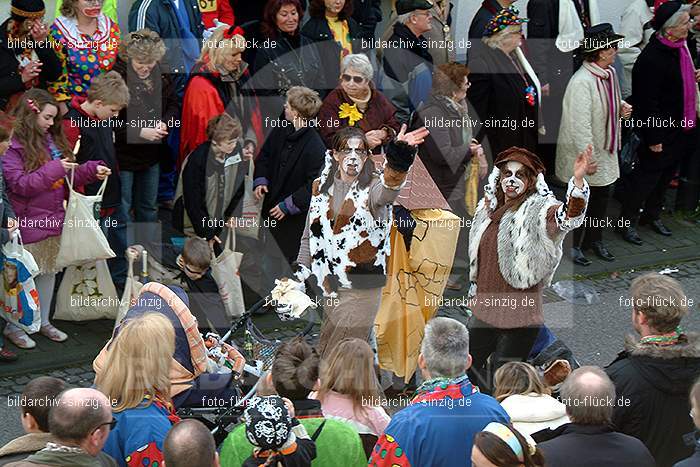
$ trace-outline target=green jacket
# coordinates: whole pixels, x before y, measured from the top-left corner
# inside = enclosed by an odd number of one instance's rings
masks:
[[[365,467],[368,462],[359,436],[355,429],[341,421],[326,419],[326,422],[316,441],[317,456],[311,463],[311,467]],[[221,467],[240,467],[246,459],[252,455],[254,446],[246,439],[245,425],[241,424],[234,428],[225,440],[222,446],[220,456]],[[304,418],[298,419],[311,437],[325,419],[319,418]]]
[[[86,453],[70,453],[41,450],[21,461],[14,463],[8,464],[7,467],[37,467],[41,466],[64,467],[118,467],[116,461],[111,457],[103,452],[100,452],[96,458]]]

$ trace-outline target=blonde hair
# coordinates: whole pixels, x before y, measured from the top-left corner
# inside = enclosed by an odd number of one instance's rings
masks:
[[[139,30],[132,32],[122,39],[119,49],[120,56],[126,62],[128,59],[135,60],[140,63],[159,62],[163,57],[166,51],[165,45],[159,34],[147,28],[144,28]]]
[[[221,114],[211,118],[207,124],[206,133],[207,139],[219,143],[240,138],[242,134],[242,126],[239,119],[225,112]]]
[[[300,117],[307,120],[311,119],[317,115],[322,105],[322,101],[319,96],[318,92],[302,86],[293,86],[286,92],[287,101],[291,107],[299,113]]]
[[[87,100],[91,102],[99,100],[105,105],[115,105],[124,107],[128,104],[130,96],[128,88],[122,77],[115,71],[109,71],[92,79],[90,86],[87,92]]]
[[[222,64],[224,58],[229,51],[243,52],[246,47],[246,42],[244,37],[238,34],[233,35],[229,38],[224,38],[224,35],[228,29],[225,25],[216,29],[212,34],[209,39],[205,41],[200,55],[199,62],[204,63],[208,62],[211,71],[215,71],[216,68]]]
[[[353,404],[353,409],[356,413],[365,409],[367,399],[378,401],[381,394],[374,366],[374,355],[372,349],[366,341],[356,338],[345,338],[335,346],[328,358],[324,360],[320,373],[320,388],[318,392],[318,399],[322,400],[331,391],[351,397]]]
[[[507,362],[495,372],[494,379],[494,384],[495,388],[493,397],[500,402],[511,395],[526,395],[532,393],[550,395],[551,391],[544,383],[533,366],[527,363],[521,362]]]
[[[130,319],[122,325],[118,334],[111,342],[107,352],[102,371],[96,375],[95,386],[113,402],[112,410],[118,412],[128,409],[138,407],[146,396],[151,396],[148,406],[156,395],[169,399],[171,386],[169,374],[175,349],[175,330],[169,319],[160,313],[152,312]]]
[[[664,333],[673,331],[679,325],[681,320],[688,312],[686,296],[680,283],[671,277],[655,273],[647,273],[633,280],[630,286],[630,292],[635,310],[644,314],[647,318],[651,327],[656,331]]]

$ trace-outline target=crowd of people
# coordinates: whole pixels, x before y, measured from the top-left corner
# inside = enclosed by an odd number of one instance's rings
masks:
[[[114,332],[93,363],[96,375],[92,389],[71,389],[58,379],[43,376],[28,383],[18,400],[25,435],[0,448],[0,464],[88,466],[409,465],[540,466],[699,466],[700,354],[696,335],[679,327],[690,306],[678,281],[652,273],[635,278],[630,289],[634,332],[615,361],[603,369],[560,356],[535,365],[532,350],[552,336],[544,321],[543,295],[563,257],[582,268],[591,265],[588,252],[609,263],[616,257],[604,241],[616,198],[622,206],[613,223],[624,241],[641,246],[640,224],[665,237],[673,234],[661,217],[664,210],[695,226],[700,222],[698,48],[700,0],[632,0],[624,12],[619,33],[600,19],[598,0],[529,0],[524,15],[508,0],[484,0],[469,26],[467,60],[456,59],[455,4],[448,0],[395,0],[388,17],[380,0],[134,0],[120,29],[115,0],[62,0],[50,26],[44,0],[11,0],[10,17],[0,25],[0,228],[2,269],[0,363],[28,358],[36,344],[33,332],[60,343],[71,337],[53,324],[59,307],[76,295],[104,296],[107,284],[122,298]],[[323,316],[318,343],[298,337],[278,346],[241,419],[219,448],[204,423],[179,418],[178,409],[236,400],[236,371],[244,360],[239,350],[218,340],[247,308],[282,289],[316,298]],[[92,214],[109,255],[65,264],[66,244],[83,238],[65,227],[79,195],[95,201]],[[428,301],[448,289],[469,297],[469,323],[434,316],[438,305]],[[96,276],[68,288],[69,277],[90,262]],[[143,264],[140,279],[153,279],[135,291],[134,264]],[[232,256],[238,264],[223,277],[219,267]],[[391,404],[409,394],[398,411]],[[299,305],[284,301],[291,315]]]

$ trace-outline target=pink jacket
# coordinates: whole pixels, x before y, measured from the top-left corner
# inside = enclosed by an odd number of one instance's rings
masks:
[[[386,427],[389,423],[391,419],[383,407],[366,404],[363,411],[355,411],[350,397],[331,390],[324,398],[320,400],[324,417],[341,420],[353,426],[361,434],[373,434],[378,437],[382,435]],[[318,398],[318,393],[314,392],[308,397],[314,399]]]
[[[60,160],[51,160],[36,170],[31,172],[26,171],[24,167],[24,149],[22,144],[14,137],[8,150],[1,158],[7,193],[18,222],[23,242],[27,244],[35,243],[53,236],[61,236],[65,216],[64,201],[68,196],[68,188],[63,178],[66,174]],[[96,181],[96,167],[103,163],[99,161],[88,161],[77,168],[75,172],[74,185],[81,186]]]

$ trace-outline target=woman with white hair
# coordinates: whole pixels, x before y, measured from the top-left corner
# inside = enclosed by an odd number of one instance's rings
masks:
[[[328,146],[332,147],[335,134],[342,128],[354,125],[364,131],[369,144],[369,149],[376,152],[395,137],[400,127],[395,117],[396,109],[390,101],[380,92],[376,89],[372,81],[374,70],[367,56],[363,54],[349,54],[342,61],[338,87],[329,93],[324,100],[318,116],[320,133]]]
[[[697,116],[697,82],[698,76],[686,41],[692,25],[688,7],[677,0],[673,0],[659,6],[651,23],[656,32],[637,60],[633,69],[632,92],[634,108],[633,120],[640,123],[635,126],[635,131],[641,142],[639,149],[639,162],[635,170],[630,174],[627,186],[631,187],[625,194],[619,225],[623,239],[636,245],[644,243],[636,231],[642,209],[644,221],[649,223],[653,230],[663,236],[673,235],[660,219],[664,204],[666,190],[675,173],[691,155],[696,136]],[[696,206],[676,206],[681,209],[694,210]]]
[[[476,111],[477,127],[476,139],[485,143],[490,149],[493,158],[506,149],[514,146],[524,148],[533,152],[537,152],[540,98],[540,84],[533,70],[520,49],[522,41],[522,25],[527,19],[518,17],[518,11],[512,7],[500,11],[489,23],[482,39],[486,46],[470,62],[470,80],[472,84],[468,97]]]
[[[244,146],[242,155],[247,159],[252,158],[257,145],[262,142],[262,120],[255,95],[243,84],[249,76],[247,63],[243,62],[242,55],[246,47],[246,39],[224,26],[217,29],[205,43],[198,61],[191,75],[184,94],[181,123],[180,150],[178,160],[179,169],[187,155],[207,139],[206,130],[208,123],[212,118],[225,112],[238,119],[243,125]]]

